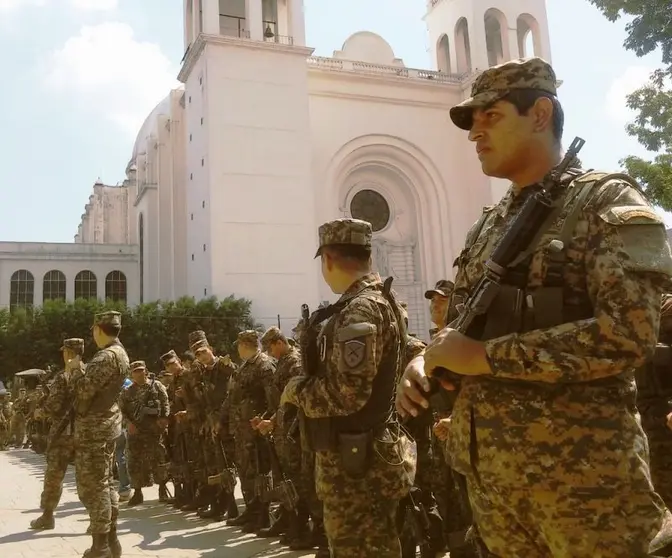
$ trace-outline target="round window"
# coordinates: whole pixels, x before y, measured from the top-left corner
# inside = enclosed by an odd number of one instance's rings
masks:
[[[350,205],[350,212],[353,218],[368,221],[372,226],[373,232],[377,232],[385,228],[389,222],[391,214],[390,207],[385,198],[377,192],[372,190],[363,190],[354,195]]]

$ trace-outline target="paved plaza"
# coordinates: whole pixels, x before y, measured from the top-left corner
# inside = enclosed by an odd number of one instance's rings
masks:
[[[39,505],[45,459],[29,450],[9,450],[0,453],[0,558],[77,558],[91,545],[91,537],[85,534],[88,524],[88,516],[77,498],[74,477],[74,469],[70,467],[65,479],[63,497],[55,514],[56,526],[54,530],[39,532],[28,530],[29,522],[40,515]],[[294,558],[313,557],[314,553],[292,552],[281,546],[276,539],[266,540],[242,533],[235,528],[225,526],[224,522],[214,523],[200,519],[193,513],[186,514],[158,502],[157,488],[145,489],[145,504],[129,509],[122,502],[119,523],[119,537],[123,547],[123,558],[281,558]]]

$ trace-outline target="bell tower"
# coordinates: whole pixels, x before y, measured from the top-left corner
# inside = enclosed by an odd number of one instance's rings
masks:
[[[316,233],[314,192],[312,186],[312,164],[307,59],[314,50],[305,46],[304,0],[184,0],[184,27],[185,53],[178,78],[184,83],[186,161],[184,179],[186,185],[188,294],[198,299],[213,296],[224,298],[232,294],[252,300],[254,318],[268,326],[276,324],[278,314],[294,322],[281,325],[286,331],[295,325],[302,302],[317,302],[317,281],[313,261]]]
[[[520,57],[540,56],[551,63],[550,44],[545,0],[427,0],[427,12],[425,19],[428,29],[430,49],[434,66],[441,72],[455,74],[472,73]]]

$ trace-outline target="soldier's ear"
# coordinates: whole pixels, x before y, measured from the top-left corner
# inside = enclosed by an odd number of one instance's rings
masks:
[[[551,99],[544,97],[539,97],[529,111],[529,115],[533,117],[533,128],[535,132],[542,132],[548,129],[552,126],[553,113],[554,109]]]

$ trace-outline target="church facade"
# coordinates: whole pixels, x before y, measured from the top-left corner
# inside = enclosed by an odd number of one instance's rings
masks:
[[[485,206],[500,198],[507,185],[484,176],[467,134],[451,125],[447,110],[469,94],[471,83],[480,70],[512,58],[535,55],[551,60],[545,0],[499,0],[496,4],[479,0],[428,0],[426,20],[434,70],[407,68],[384,39],[370,32],[354,33],[332,57],[315,57],[306,42],[302,0],[184,0],[184,57],[178,78],[184,86],[173,91],[149,114],[137,137],[122,185],[113,188],[97,183],[71,249],[100,255],[126,275],[128,303],[192,296],[243,296],[252,300],[255,317],[262,323],[290,328],[298,321],[300,305],[336,299],[321,279],[319,261],[313,261],[319,223],[346,215],[371,221],[374,228],[374,263],[381,275],[394,277],[394,288],[408,304],[410,329],[422,335],[430,326],[423,292],[438,279],[452,277],[452,263],[458,254],[467,231]],[[12,264],[0,258],[1,306],[10,293],[5,277],[23,261],[18,256]],[[102,274],[114,270],[97,267],[97,296],[106,297]],[[76,295],[73,275],[67,297]]]

